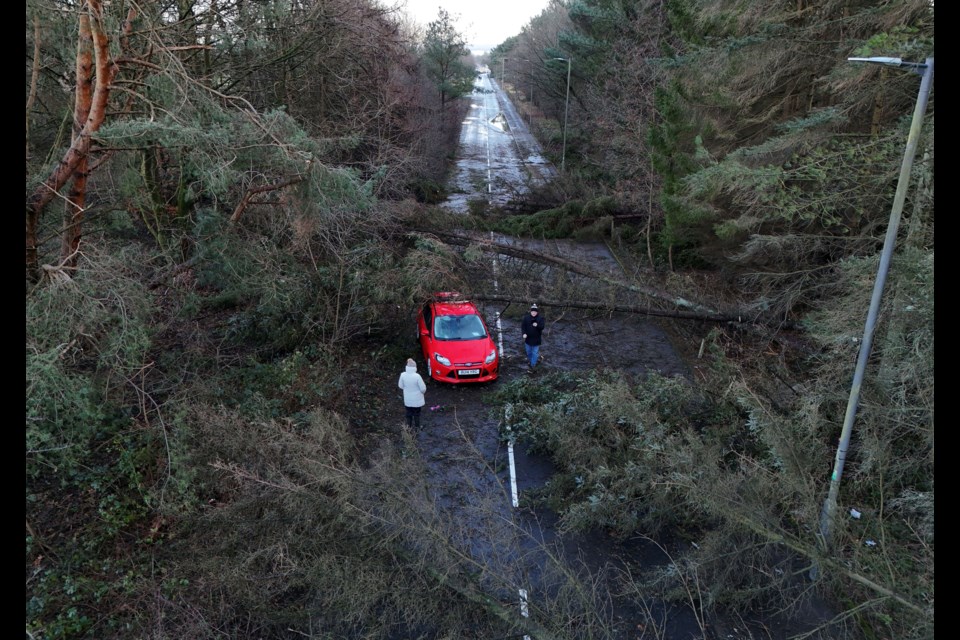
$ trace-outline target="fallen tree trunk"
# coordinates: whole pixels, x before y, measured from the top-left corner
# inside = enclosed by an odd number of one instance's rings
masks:
[[[611,312],[615,311],[678,319],[685,319],[715,322],[728,322],[741,323],[749,320],[735,314],[713,313],[663,309],[646,306],[600,303],[600,302],[542,300],[538,298],[537,305],[544,307],[569,308],[598,310]],[[475,293],[468,296],[472,300],[488,302],[501,302],[526,304],[528,300],[523,300],[502,295],[479,293]]]
[[[468,236],[450,232],[421,230],[420,232],[432,234],[450,244],[465,246],[476,246],[485,251],[560,267],[572,273],[601,281],[610,285],[628,290],[671,305],[675,309],[661,309],[629,305],[612,305],[601,303],[579,302],[559,302],[550,306],[564,306],[578,308],[615,310],[647,314],[651,316],[744,324],[756,324],[783,329],[796,328],[795,324],[778,317],[766,317],[754,311],[733,310],[719,311],[655,288],[628,282],[597,271],[579,263],[556,256],[473,236]],[[476,294],[475,298],[484,300],[514,302],[510,297]]]
[[[423,233],[430,233],[449,243],[465,246],[474,245],[485,251],[516,257],[536,262],[556,265],[572,273],[599,280],[612,285],[632,291],[681,307],[689,308],[702,313],[717,315],[721,312],[653,288],[626,282],[596,271],[583,265],[560,257],[475,237],[440,231],[423,231]]]

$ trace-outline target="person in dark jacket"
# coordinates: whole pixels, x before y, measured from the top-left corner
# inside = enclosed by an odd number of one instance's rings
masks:
[[[540,313],[537,305],[535,302],[523,319],[521,326],[526,354],[529,364],[528,372],[532,372],[536,367],[539,356],[539,351],[542,341],[541,336],[544,326],[544,320]]]
[[[416,362],[411,358],[406,361],[405,371],[399,375],[398,387],[403,390],[403,395],[406,414],[406,422],[408,427],[420,429],[420,418],[421,410],[425,403],[426,386],[422,378],[417,372]]]

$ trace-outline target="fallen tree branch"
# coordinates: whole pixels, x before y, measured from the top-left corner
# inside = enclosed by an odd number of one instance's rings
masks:
[[[451,244],[466,246],[479,246],[482,250],[548,264],[552,264],[563,268],[570,272],[597,280],[679,306],[710,314],[720,314],[716,311],[701,305],[653,288],[630,283],[605,275],[577,262],[539,252],[499,243],[481,238],[440,231],[423,231],[423,233],[431,233]]]
[[[678,319],[687,319],[714,322],[727,322],[740,323],[744,322],[744,317],[735,315],[719,313],[705,313],[689,311],[660,309],[648,306],[628,305],[581,301],[562,301],[537,299],[538,305],[544,307],[588,309],[606,311],[610,312],[615,311]],[[502,295],[479,293],[468,294],[469,299],[486,302],[504,302],[525,304],[528,300]]]
[[[249,204],[261,204],[251,202],[252,197],[257,194],[281,189],[303,181],[304,177],[298,176],[286,180],[279,183],[248,189],[234,211],[229,220],[231,224],[235,224]]]
[[[930,611],[889,589],[846,567],[843,563],[822,555],[811,545],[805,544],[774,531],[769,530],[766,526],[749,517],[737,513],[735,509],[731,509],[726,516],[738,522],[750,530],[772,542],[782,544],[814,561],[827,566],[836,571],[880,594],[922,615],[930,615]]]
[[[757,313],[738,310],[722,312],[651,287],[628,282],[597,271],[579,263],[556,256],[496,242],[483,238],[442,231],[419,230],[418,233],[431,234],[448,243],[463,246],[475,246],[485,251],[514,257],[544,264],[555,265],[575,274],[601,281],[610,285],[644,295],[650,298],[682,308],[687,311],[635,306],[583,302],[543,303],[558,306],[628,311],[662,317],[743,324],[758,324],[784,329],[795,328],[794,324],[779,318],[764,317]],[[482,298],[476,298],[494,301],[520,302],[508,297],[486,296]]]

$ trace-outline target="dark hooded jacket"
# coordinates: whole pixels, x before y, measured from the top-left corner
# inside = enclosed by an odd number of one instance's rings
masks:
[[[523,319],[521,327],[522,329],[522,334],[526,335],[524,342],[531,346],[537,346],[541,344],[541,335],[545,322],[542,312],[539,309],[536,318],[529,311]]]

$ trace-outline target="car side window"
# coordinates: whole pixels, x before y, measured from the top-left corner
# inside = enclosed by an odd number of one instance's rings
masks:
[[[423,309],[423,316],[425,325],[428,331],[432,333],[432,323],[431,310],[429,305],[425,305]]]

